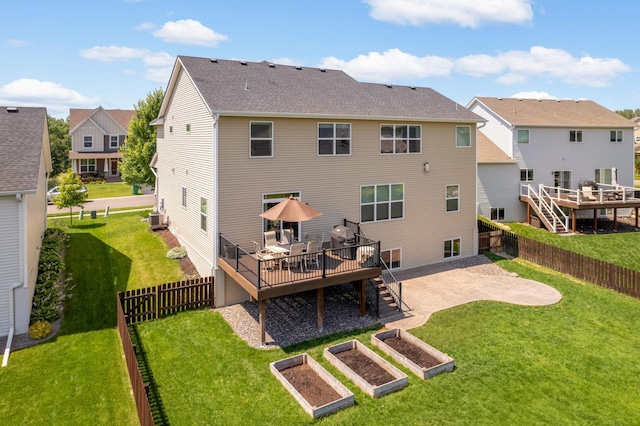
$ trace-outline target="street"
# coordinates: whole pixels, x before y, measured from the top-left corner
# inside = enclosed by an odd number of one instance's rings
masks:
[[[85,212],[96,210],[104,210],[108,206],[110,210],[117,208],[136,207],[153,207],[154,203],[154,194],[145,194],[143,195],[136,195],[112,198],[108,198],[89,200],[84,207]],[[49,204],[47,207],[47,214],[51,214],[68,212],[68,209],[60,210],[53,204]],[[77,208],[73,208],[74,213],[76,213],[80,210]]]

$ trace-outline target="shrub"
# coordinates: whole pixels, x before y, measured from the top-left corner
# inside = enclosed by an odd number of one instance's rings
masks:
[[[28,335],[33,339],[42,339],[48,336],[51,332],[51,323],[44,321],[37,321],[28,327]]]
[[[38,272],[32,304],[30,323],[34,324],[37,322],[47,322],[51,323],[60,318],[61,314],[63,295],[64,271],[63,253],[68,238],[65,232],[57,228],[46,229],[39,258]]]
[[[170,258],[171,259],[179,259],[183,258],[187,256],[187,252],[185,247],[183,246],[179,246],[181,247],[176,247],[169,250],[167,253],[166,257]]]

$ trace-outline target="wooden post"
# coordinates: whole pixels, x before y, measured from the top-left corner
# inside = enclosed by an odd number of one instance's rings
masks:
[[[317,325],[318,331],[323,332],[324,316],[324,288],[317,288]]]
[[[635,226],[637,229],[638,225],[638,217],[639,209],[637,206],[635,209]]]
[[[266,341],[266,328],[265,324],[266,318],[266,299],[260,299],[259,302],[259,317],[260,339],[260,346],[263,347]]]
[[[361,317],[366,315],[366,279],[362,279],[361,282],[360,303],[360,315]]]
[[[593,212],[593,232],[596,233],[597,233],[597,209],[594,209]]]
[[[614,210],[614,231],[617,232],[617,208],[612,209]]]
[[[571,209],[572,230],[574,234],[576,231],[576,213],[575,209]]]
[[[527,204],[527,224],[531,225],[531,207],[529,201]]]

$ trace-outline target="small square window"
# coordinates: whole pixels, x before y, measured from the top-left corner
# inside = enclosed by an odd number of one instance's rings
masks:
[[[250,122],[250,157],[273,157],[273,123],[269,122]]]
[[[459,257],[461,254],[461,241],[458,237],[457,239],[445,240],[443,249],[444,249],[443,257],[446,259],[451,258]]]
[[[530,137],[530,133],[528,129],[519,129],[517,132],[517,143],[520,144],[529,144],[530,139],[528,138]]]
[[[617,143],[619,143],[623,141],[623,131],[621,130],[614,130],[610,132],[610,142]]]
[[[534,169],[520,169],[520,181],[533,181],[534,179]]]
[[[505,210],[502,206],[498,208],[491,208],[491,220],[498,221],[504,220],[505,216]]]
[[[570,136],[569,141],[572,143],[581,143],[583,139],[582,138],[582,131],[580,130],[570,130]]]
[[[93,136],[91,135],[87,135],[83,136],[83,147],[86,148],[92,148],[93,146]]]
[[[380,255],[380,259],[386,264],[389,269],[400,269],[402,265],[401,260],[401,249],[395,248],[396,249],[385,250],[381,251]]]

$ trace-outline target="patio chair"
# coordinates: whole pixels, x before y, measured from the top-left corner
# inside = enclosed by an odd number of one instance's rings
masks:
[[[583,186],[581,189],[582,195],[582,199],[586,201],[596,201],[597,199],[593,194],[593,188],[590,186]]]
[[[307,243],[306,255],[304,258],[306,268],[309,269],[310,264],[315,264],[316,269],[319,265],[318,259],[319,253],[318,253],[320,242],[319,240],[312,240]]]
[[[301,272],[304,272],[304,266],[303,264],[304,260],[303,253],[303,249],[304,243],[293,243],[290,248],[289,256],[281,258],[286,262],[290,274],[291,272],[291,268],[299,268]]]
[[[254,241],[252,241],[252,242],[254,246],[256,258],[261,261],[262,261],[263,266],[265,261],[271,261],[275,260],[275,257],[269,253],[266,249],[262,248],[258,242]],[[266,262],[270,264],[272,262]],[[267,267],[268,270],[271,267]]]
[[[278,244],[276,235],[276,231],[265,231],[264,234],[265,246],[274,246]]]
[[[283,229],[281,233],[281,239],[280,243],[286,245],[290,245],[294,243],[295,241],[293,231],[290,229]]]

